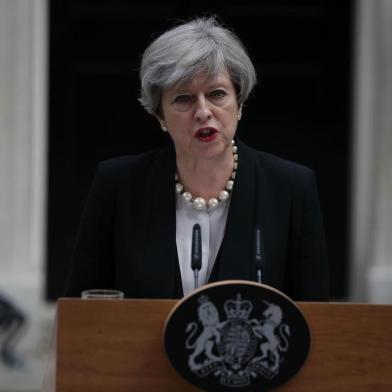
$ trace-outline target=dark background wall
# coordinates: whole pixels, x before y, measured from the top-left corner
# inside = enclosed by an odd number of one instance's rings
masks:
[[[173,25],[177,20],[217,13],[226,25],[234,29],[246,46],[258,73],[259,84],[245,107],[238,135],[251,146],[304,164],[313,168],[317,174],[319,190],[326,230],[332,279],[332,296],[343,299],[347,293],[348,217],[350,173],[350,99],[353,1],[322,1],[270,0],[209,2],[205,1],[191,2],[179,1],[165,2],[113,0],[51,0],[50,5],[50,30],[49,185],[47,273],[47,298],[54,299],[62,295],[81,212],[97,162],[105,158],[142,151],[167,143],[166,136],[161,132],[157,122],[142,109],[137,101],[139,87],[138,67],[142,52],[154,37]]]

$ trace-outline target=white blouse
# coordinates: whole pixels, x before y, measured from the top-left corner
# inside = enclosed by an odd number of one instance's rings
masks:
[[[190,202],[184,200],[180,194],[176,194],[176,243],[184,295],[186,295],[195,289],[194,284],[194,274],[191,268],[191,247],[193,226],[197,223],[201,226],[202,258],[202,266],[199,272],[199,287],[207,283],[212,270],[223,239],[229,207],[229,202],[230,198],[222,202],[215,208],[207,210],[199,211],[193,208]]]

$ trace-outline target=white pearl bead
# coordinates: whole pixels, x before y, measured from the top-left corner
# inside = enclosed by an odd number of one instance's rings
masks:
[[[232,139],[231,143],[234,147],[235,144],[235,141],[233,140]]]
[[[183,199],[189,202],[190,201],[192,200],[192,195],[188,192],[184,192],[182,195]]]
[[[218,207],[219,201],[215,198],[213,198],[209,200],[208,203],[209,208],[215,208],[217,205]]]
[[[226,189],[228,190],[232,190],[234,182],[232,180],[228,180],[230,181],[227,181],[226,185]]]
[[[219,200],[223,201],[227,199],[228,199],[229,195],[230,194],[226,191],[224,190],[220,192],[219,195]]]
[[[193,202],[193,205],[196,210],[202,210],[206,209],[206,201],[201,197],[196,197]]]
[[[205,199],[201,197],[196,197],[194,200],[192,195],[188,192],[184,192],[184,188],[182,184],[178,182],[178,175],[179,174],[175,173],[175,178],[176,184],[175,188],[177,193],[182,195],[183,199],[188,202],[192,202],[192,206],[197,210],[206,210],[208,206],[208,208],[214,208],[219,205],[219,201],[223,201],[229,198],[229,193],[233,188],[234,184],[234,180],[236,177],[236,172],[238,165],[238,159],[237,148],[235,144],[234,140],[231,141],[234,161],[233,167],[233,171],[231,175],[231,179],[227,181],[226,186],[226,190],[223,190],[219,193],[218,198],[211,198],[207,203]]]
[[[183,189],[183,185],[179,183],[176,183],[176,191],[177,193],[181,193]]]

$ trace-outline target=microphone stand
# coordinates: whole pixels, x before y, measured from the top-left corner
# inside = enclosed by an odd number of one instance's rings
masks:
[[[260,225],[256,223],[255,230],[255,264],[257,276],[257,281],[258,283],[262,283],[262,254],[264,246],[263,247],[263,242],[262,229]]]
[[[199,275],[199,271],[200,270],[196,269],[194,271],[194,287],[196,290],[199,286],[199,281],[198,283]]]

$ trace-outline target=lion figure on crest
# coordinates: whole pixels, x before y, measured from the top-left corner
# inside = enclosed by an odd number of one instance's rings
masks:
[[[191,345],[190,341],[198,330],[198,326],[196,322],[190,322],[186,328],[186,333],[190,334],[186,341],[186,349],[194,349],[193,353],[189,356],[188,363],[189,366],[192,371],[198,370],[209,363],[222,360],[221,358],[212,353],[214,345],[220,341],[220,333],[219,329],[226,323],[220,323],[218,311],[214,304],[205,299],[198,308],[198,317],[203,327],[203,330],[197,339]],[[207,358],[206,362],[204,364],[195,362],[196,358],[203,352]]]

